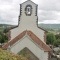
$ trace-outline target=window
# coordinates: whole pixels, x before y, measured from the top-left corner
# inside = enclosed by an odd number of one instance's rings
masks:
[[[32,13],[29,11],[31,10],[30,7],[27,7],[27,14],[28,14]]]
[[[27,5],[25,9],[25,14],[29,16],[30,16],[32,12],[32,8],[31,5]]]

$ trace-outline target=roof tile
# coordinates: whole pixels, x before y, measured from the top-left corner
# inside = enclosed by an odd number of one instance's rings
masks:
[[[31,31],[28,31],[26,30],[24,31],[14,38],[13,40],[9,41],[7,42],[9,43],[7,43],[1,48],[6,49],[7,49],[9,45],[11,46],[19,40],[24,37],[27,32],[27,35],[36,43],[42,48],[45,50],[43,51],[51,51],[51,49],[48,45],[43,42]]]

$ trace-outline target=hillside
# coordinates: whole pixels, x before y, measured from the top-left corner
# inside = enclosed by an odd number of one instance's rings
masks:
[[[50,31],[52,31],[54,34],[56,31],[60,32],[60,24],[39,24],[37,25],[45,30]],[[17,25],[12,25],[4,24],[0,24],[0,32],[1,32],[6,28],[15,27]]]
[[[11,27],[16,25],[14,25],[4,24],[0,24],[0,28]]]
[[[16,26],[17,25],[13,25],[5,24],[0,24],[0,32],[1,32],[6,28],[8,28]]]
[[[60,29],[60,24],[38,24],[38,26],[44,29],[47,29],[58,30]]]

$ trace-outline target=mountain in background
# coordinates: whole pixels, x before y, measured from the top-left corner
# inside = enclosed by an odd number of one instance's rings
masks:
[[[5,30],[3,29],[10,28],[17,26],[18,25],[14,25],[6,24],[0,24],[0,32],[3,32]]]
[[[38,26],[44,29],[56,30],[60,30],[60,24],[38,24]]]
[[[49,31],[53,31],[51,30],[55,31],[59,31],[60,33],[60,24],[38,24],[39,27],[43,29]],[[17,26],[17,25],[4,24],[0,24],[0,31],[2,31],[6,28],[9,28]]]
[[[16,26],[16,25],[4,24],[0,24],[0,28],[12,27]]]

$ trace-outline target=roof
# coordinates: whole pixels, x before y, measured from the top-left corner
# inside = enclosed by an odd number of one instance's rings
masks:
[[[20,4],[23,4],[29,1],[30,1],[34,4],[38,6],[39,5],[30,0],[28,0]]]
[[[11,30],[15,28],[19,27],[19,22],[18,25],[13,27],[10,27],[9,30]],[[38,28],[46,32],[48,32],[48,31],[42,28],[37,25]]]
[[[48,32],[48,31],[38,26],[37,25],[38,28],[46,32]]]
[[[51,51],[51,48],[39,39],[32,31],[26,31],[28,30],[24,31],[13,39],[14,40],[9,41],[1,47],[4,49],[6,49],[10,46],[11,46],[22,38],[27,34],[34,42],[38,44],[41,49],[42,47],[44,51]]]

